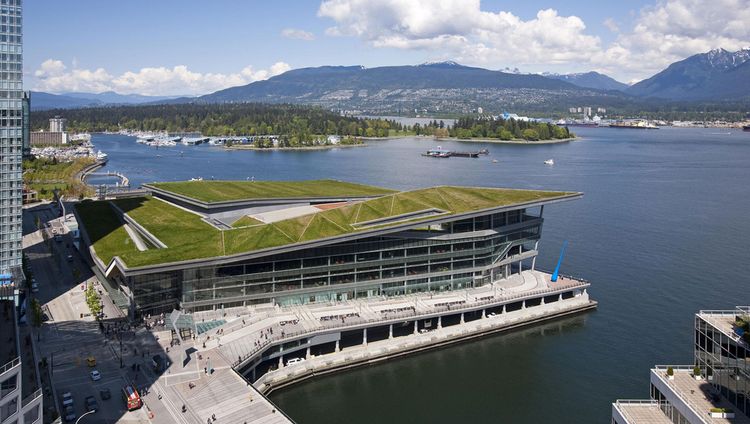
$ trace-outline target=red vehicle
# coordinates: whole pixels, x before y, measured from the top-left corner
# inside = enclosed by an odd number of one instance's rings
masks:
[[[124,399],[126,403],[128,411],[139,409],[142,405],[142,401],[139,394],[136,389],[129,385],[124,387],[122,391]]]

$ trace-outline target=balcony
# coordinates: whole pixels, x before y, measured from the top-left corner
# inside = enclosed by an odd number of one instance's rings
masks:
[[[617,424],[672,424],[672,422],[665,414],[660,407],[660,402],[653,400],[617,400],[613,405],[613,417]]]
[[[736,407],[723,397],[719,393],[709,382],[703,379],[697,380],[692,373],[693,366],[671,366],[674,372],[672,379],[667,376],[668,366],[656,366],[651,372],[651,384],[662,393],[665,399],[669,402],[691,423],[704,423],[708,424],[721,423],[750,424],[750,418],[738,411]],[[734,418],[712,416],[711,411],[716,408],[723,408],[734,412]]]

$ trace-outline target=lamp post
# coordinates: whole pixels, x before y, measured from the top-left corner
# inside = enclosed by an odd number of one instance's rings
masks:
[[[92,410],[83,414],[76,420],[75,424],[78,424],[83,417],[85,416],[93,413],[97,411],[96,410]]]

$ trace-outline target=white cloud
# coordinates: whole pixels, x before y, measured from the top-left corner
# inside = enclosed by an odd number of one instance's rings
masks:
[[[510,12],[482,10],[480,0],[322,0],[317,16],[331,19],[334,24],[325,31],[329,36],[355,36],[379,48],[416,49],[426,51],[435,58],[454,59],[464,63],[498,68],[517,66],[533,71],[554,70],[565,71],[600,70],[626,81],[647,77],[674,61],[718,47],[734,50],[750,44],[750,0],[660,0],[635,14],[631,28],[624,28],[612,19],[605,20],[604,25],[617,34],[617,38],[607,45],[588,31],[583,20],[576,16],[562,16],[554,9],[540,10],[533,19],[524,20]]]
[[[204,94],[234,86],[244,85],[256,81],[263,80],[288,71],[290,67],[286,62],[277,62],[267,69],[255,69],[250,65],[237,72],[227,74],[215,73],[200,73],[189,70],[187,66],[181,65],[172,68],[162,67],[149,67],[134,71],[129,71],[114,76],[102,68],[93,70],[73,68],[69,70],[61,60],[47,59],[34,73],[35,90],[55,93],[68,92],[93,92],[114,91],[122,94],[167,95],[187,95]]]
[[[608,28],[612,32],[616,33],[620,32],[619,26],[616,21],[613,18],[609,17],[611,18],[606,18],[603,22],[604,26]]]
[[[311,41],[315,39],[315,37],[313,33],[299,29],[289,28],[285,28],[287,29],[282,30],[281,35],[286,38],[302,40],[307,41]]]

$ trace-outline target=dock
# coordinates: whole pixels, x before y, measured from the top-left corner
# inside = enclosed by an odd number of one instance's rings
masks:
[[[438,148],[429,150],[421,155],[427,157],[441,158],[458,157],[473,158],[477,158],[480,156],[489,154],[489,152],[486,148],[478,151],[457,151],[443,150],[438,145]]]

